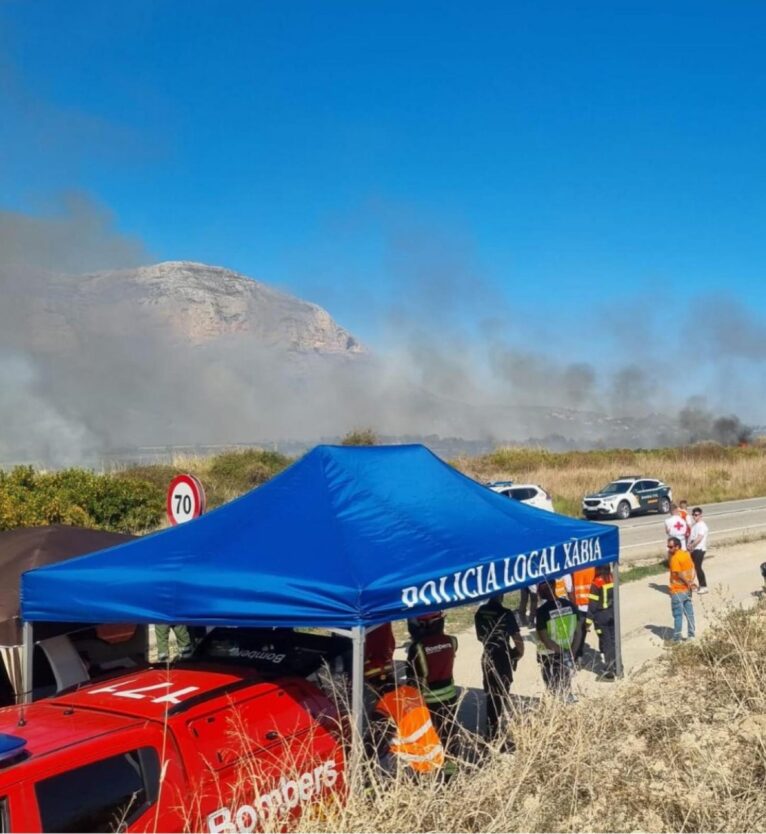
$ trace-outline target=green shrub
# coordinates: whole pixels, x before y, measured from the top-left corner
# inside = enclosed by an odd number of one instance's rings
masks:
[[[164,493],[148,482],[99,474],[76,468],[49,473],[38,473],[31,467],[17,467],[9,473],[0,472],[0,529],[57,524],[75,525],[126,533],[139,532],[154,528],[160,523],[164,509]]]
[[[229,488],[237,492],[244,492],[265,482],[288,466],[293,461],[283,454],[273,451],[253,449],[235,451],[221,454],[214,457],[209,468],[209,475],[212,480],[225,482]]]
[[[348,446],[373,446],[378,444],[378,436],[372,428],[359,428],[351,431],[346,434],[341,441],[341,445]]]

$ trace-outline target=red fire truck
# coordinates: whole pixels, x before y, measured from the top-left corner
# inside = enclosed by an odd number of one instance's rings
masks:
[[[337,714],[329,698],[303,677],[287,675],[269,680],[251,668],[222,663],[205,662],[171,667],[151,667],[94,682],[33,704],[0,709],[0,831],[174,831],[247,832],[277,825],[311,806],[315,810],[343,795],[343,758]]]

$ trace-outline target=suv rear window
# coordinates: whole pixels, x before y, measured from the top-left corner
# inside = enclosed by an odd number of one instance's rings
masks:
[[[530,500],[535,497],[536,491],[532,488],[512,488],[507,493],[510,497],[518,501]]]
[[[158,792],[160,768],[157,752],[152,747],[144,747],[69,770],[39,781],[35,786],[43,832],[107,832],[121,830],[134,821],[155,801]]]

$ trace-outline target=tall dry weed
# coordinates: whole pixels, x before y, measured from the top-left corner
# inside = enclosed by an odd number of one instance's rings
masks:
[[[686,498],[692,505],[760,496],[766,493],[766,448],[761,444],[744,448],[725,447],[709,442],[686,447],[649,450],[619,450],[553,453],[542,449],[499,449],[485,456],[457,458],[453,463],[463,472],[480,481],[513,479],[519,483],[538,483],[552,493],[557,511],[579,515],[583,495],[592,492],[620,475],[635,474],[660,478],[671,486],[675,499]]]
[[[764,831],[766,827],[766,607],[762,602],[754,611],[730,610],[697,642],[672,648],[637,679],[623,682],[603,697],[566,705],[549,697],[515,715],[511,730],[516,752],[503,752],[502,745],[475,740],[453,779],[415,778],[405,770],[384,778],[373,769],[363,774],[365,787],[328,815],[309,814],[295,824],[298,831],[466,831]]]

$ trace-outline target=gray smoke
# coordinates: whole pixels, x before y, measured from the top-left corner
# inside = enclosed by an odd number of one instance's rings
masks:
[[[101,288],[98,306],[78,302],[83,273],[153,261],[141,244],[118,233],[108,212],[81,196],[67,198],[57,212],[42,218],[0,211],[0,462],[35,460],[57,465],[88,461],[130,447],[247,443],[289,439],[312,442],[365,425],[386,436],[440,435],[492,442],[535,440],[552,447],[645,446],[711,439],[725,443],[739,442],[748,432],[741,419],[703,400],[685,404],[689,392],[668,387],[676,372],[670,345],[625,336],[625,324],[614,329],[614,351],[588,362],[573,356],[564,348],[551,348],[544,322],[528,322],[508,305],[472,258],[469,244],[387,221],[384,251],[394,304],[382,309],[388,336],[387,348],[357,360],[262,345],[235,331],[198,343],[169,330],[157,307],[124,281]],[[726,344],[723,329],[712,334],[721,353],[756,355],[758,324],[748,320],[748,339]],[[630,318],[634,333],[650,332],[640,307],[633,305]],[[699,357],[713,369],[721,367],[715,356]],[[536,337],[522,341],[514,336],[532,331]]]
[[[117,266],[130,266],[152,259],[139,242],[125,237],[115,230],[110,213],[81,194],[70,194],[63,197],[54,212],[45,217],[35,217],[16,212],[0,211],[0,388],[0,460],[8,462],[36,460],[55,465],[71,464],[86,459],[103,446],[104,437],[87,415],[87,407],[93,403],[90,368],[72,368],[69,359],[63,368],[58,360],[57,344],[52,339],[42,352],[39,347],[46,342],[41,316],[47,307],[54,274]],[[108,412],[111,405],[117,407],[112,390],[96,402],[98,412]],[[98,346],[87,345],[88,335],[83,331],[83,348],[98,351]],[[72,386],[72,378],[79,378],[82,384]],[[83,353],[80,361],[87,363],[89,354]]]
[[[57,272],[78,273],[103,269],[113,269],[150,262],[151,258],[139,241],[125,237],[114,229],[112,216],[108,211],[80,193],[74,192],[62,196],[52,213],[42,218],[16,212],[0,210],[0,266],[7,272],[10,267],[30,272],[43,270]]]
[[[694,443],[702,441],[712,441],[729,446],[749,443],[752,437],[752,428],[743,424],[737,415],[717,416],[705,408],[704,399],[698,397],[691,400],[689,404],[679,412],[679,424],[685,435],[685,442]]]

